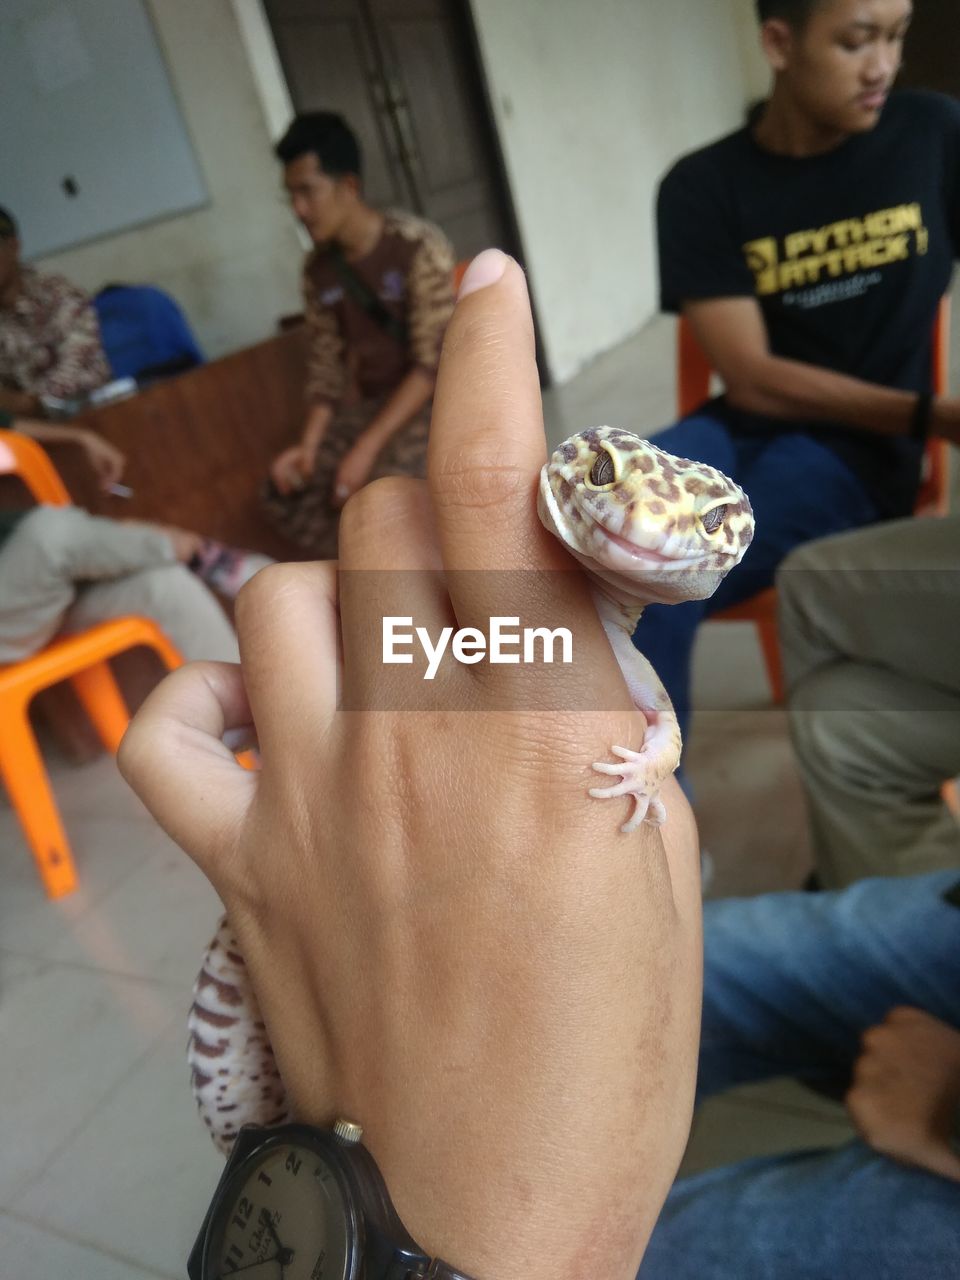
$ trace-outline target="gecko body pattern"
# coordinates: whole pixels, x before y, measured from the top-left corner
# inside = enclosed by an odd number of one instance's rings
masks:
[[[613,746],[617,762],[594,762],[594,770],[619,780],[589,793],[599,798],[633,797],[633,811],[622,829],[631,832],[642,822],[660,824],[666,815],[658,791],[680,761],[680,732],[670,700],[648,660],[633,646],[632,637],[645,605],[708,598],[747,550],[753,535],[753,517],[748,497],[738,485],[711,466],[674,456],[624,430],[599,426],[574,435],[553,453],[541,472],[538,500],[539,518],[588,572],[601,622],[644,724],[642,741],[635,747]],[[189,1019],[188,1057],[196,1102],[218,1148],[228,1152],[242,1124],[274,1125],[293,1119],[243,958],[225,918],[207,951],[195,988]]]

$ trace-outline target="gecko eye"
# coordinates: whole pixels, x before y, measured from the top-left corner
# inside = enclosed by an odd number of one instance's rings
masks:
[[[722,524],[728,508],[726,504],[722,504],[712,508],[702,516],[702,524],[706,533],[712,534],[718,531]]]
[[[599,488],[615,482],[616,474],[612,457],[608,452],[604,451],[597,455],[589,477],[590,483]]]

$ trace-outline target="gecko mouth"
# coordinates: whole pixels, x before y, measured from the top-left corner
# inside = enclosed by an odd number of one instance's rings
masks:
[[[646,567],[667,568],[674,570],[693,568],[701,564],[704,559],[703,555],[671,556],[651,548],[640,546],[613,532],[598,521],[593,520],[594,528],[615,548],[630,557],[636,567]]]

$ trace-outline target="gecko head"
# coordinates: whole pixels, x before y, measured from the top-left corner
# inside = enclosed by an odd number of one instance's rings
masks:
[[[668,602],[710,596],[726,573],[739,562],[753,538],[753,509],[742,488],[710,465],[676,457],[635,435],[616,428],[597,427],[573,435],[554,452],[541,472],[539,507],[542,520],[583,564],[608,582],[634,589],[644,599]]]

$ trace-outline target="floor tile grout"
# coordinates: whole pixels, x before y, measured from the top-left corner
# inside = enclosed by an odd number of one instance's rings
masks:
[[[149,1042],[144,1049],[114,1081],[111,1090],[92,1106],[67,1135],[17,1191],[12,1200],[0,1205],[0,1210],[12,1211],[18,1202],[35,1185],[42,1180],[49,1169],[78,1138],[86,1131],[102,1110],[111,1105],[116,1094],[142,1067],[157,1049],[165,1037],[177,1021],[178,1015],[172,1015]],[[185,1093],[189,1086],[189,1071],[184,1053],[184,1081]],[[186,1024],[184,1019],[184,1044],[186,1044]]]
[[[13,1211],[5,1206],[0,1206],[0,1217],[6,1217],[12,1220],[31,1227],[42,1234],[48,1235],[106,1258],[135,1268],[144,1275],[156,1280],[182,1280],[182,1276],[166,1271],[156,1269],[139,1259],[101,1246],[73,1233],[51,1226],[29,1215]]]

